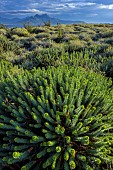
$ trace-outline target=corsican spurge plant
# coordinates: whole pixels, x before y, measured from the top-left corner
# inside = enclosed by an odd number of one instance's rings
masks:
[[[20,170],[27,170],[31,169],[41,170],[45,169],[48,170],[52,169],[59,170],[100,170],[107,169],[107,167],[111,168],[113,163],[113,91],[110,89],[112,82],[104,77],[93,72],[86,71],[81,68],[72,68],[64,67],[52,68],[44,69],[34,69],[31,73],[27,72],[14,78],[10,76],[4,82],[0,83],[0,136],[0,163],[3,168],[12,167],[18,165]]]

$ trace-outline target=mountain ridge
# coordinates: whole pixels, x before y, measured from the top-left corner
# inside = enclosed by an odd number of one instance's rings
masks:
[[[43,15],[36,14],[36,15],[23,18],[22,19],[18,18],[14,18],[8,19],[10,18],[4,18],[0,17],[0,24],[4,24],[8,26],[9,27],[23,27],[23,24],[26,23],[31,22],[29,23],[34,26],[45,25],[43,24],[49,21],[50,21],[51,25],[57,25],[58,23],[63,24],[67,24],[82,23],[86,23],[83,21],[78,21],[64,20],[56,18],[50,17],[50,16],[46,14],[41,14]]]

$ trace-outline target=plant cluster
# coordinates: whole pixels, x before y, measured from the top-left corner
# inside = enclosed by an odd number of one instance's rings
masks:
[[[112,118],[113,108],[112,104],[113,102],[113,90],[110,90],[111,85],[111,81],[107,81],[107,79],[100,75],[88,71],[88,72],[81,68],[77,68],[59,67],[55,69],[54,67],[46,69],[34,69],[31,73],[27,72],[14,78],[11,75],[6,81],[1,83],[0,94],[1,94],[0,107],[0,133],[2,137],[0,140],[0,162],[3,167],[11,166],[18,164],[21,170],[35,169],[35,168],[40,170],[45,169],[65,170],[78,169],[83,170],[96,169],[100,170],[106,166],[106,164],[111,165],[113,158],[113,138],[112,134],[113,124]]]

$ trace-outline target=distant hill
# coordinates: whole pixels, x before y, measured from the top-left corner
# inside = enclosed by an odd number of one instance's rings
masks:
[[[66,20],[62,20],[55,18],[53,18],[49,16],[46,14],[39,15],[37,14],[34,16],[26,17],[21,19],[19,18],[12,18],[14,19],[4,18],[0,17],[0,23],[3,24],[7,25],[9,27],[23,27],[23,24],[26,23],[30,22],[32,26],[33,25],[36,26],[40,25],[44,25],[44,23],[50,21],[51,25],[57,25],[58,23],[63,24],[67,24],[82,23],[86,23],[82,21],[76,21]]]

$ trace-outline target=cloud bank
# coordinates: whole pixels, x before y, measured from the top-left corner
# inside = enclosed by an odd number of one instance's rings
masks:
[[[109,0],[109,2],[108,2],[105,0],[54,0],[24,0],[20,1],[16,0],[0,0],[0,16],[8,16],[10,17],[15,15],[16,16],[27,16],[37,14],[43,14],[45,13],[50,15],[50,16],[62,19],[79,20],[85,21],[88,22],[113,22],[113,0]]]

